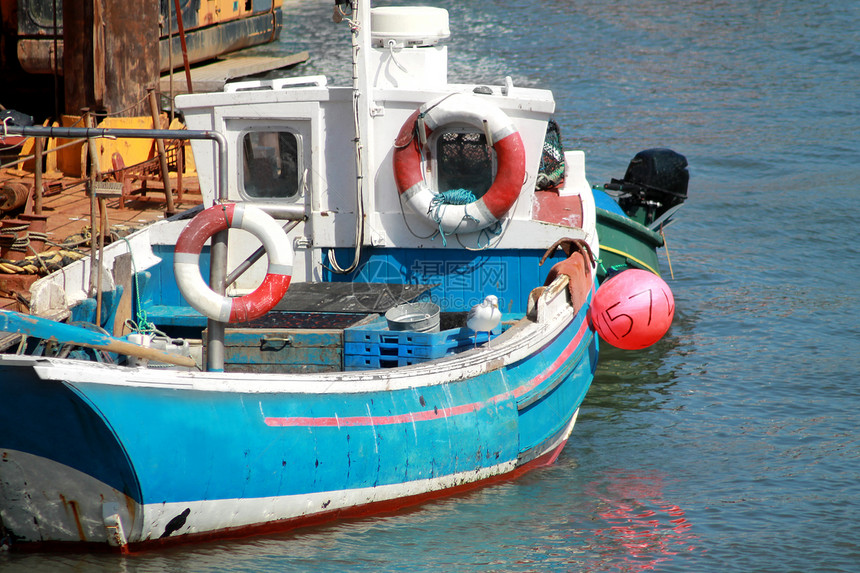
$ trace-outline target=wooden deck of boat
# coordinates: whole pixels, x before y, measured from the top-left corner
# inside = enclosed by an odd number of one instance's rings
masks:
[[[98,218],[93,226],[91,200],[86,181],[64,177],[47,181],[42,201],[42,215],[46,217],[46,230],[47,240],[43,252],[59,249],[59,245],[65,242],[72,243],[75,239],[84,240],[94,229],[98,236]],[[156,182],[149,181],[146,195],[136,194],[126,200],[122,206],[119,196],[105,199],[108,228],[117,236],[124,236],[166,216],[166,204],[164,192]],[[32,274],[10,274],[0,273],[0,308],[26,312],[29,286],[40,277]],[[185,175],[182,182],[183,190],[181,201],[174,190],[174,210],[179,211],[191,208],[202,201],[197,178]],[[18,182],[31,189],[34,177],[12,170],[0,170],[0,186],[8,182]],[[2,221],[19,217],[19,212],[12,211],[4,214]],[[88,243],[76,248],[83,253],[89,253]],[[32,197],[23,212],[32,214]],[[135,192],[141,188],[137,184]]]

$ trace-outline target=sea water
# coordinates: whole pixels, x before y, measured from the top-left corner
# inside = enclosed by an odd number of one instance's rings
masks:
[[[600,365],[571,440],[555,465],[515,480],[399,513],[270,536],[204,544],[128,556],[80,555],[0,555],[2,571],[501,571],[720,571],[767,572],[860,571],[860,367],[860,232],[860,3],[855,0],[589,0],[453,2],[425,2],[450,10],[450,79],[500,84],[509,75],[516,85],[553,89],[565,147],[585,150],[587,175],[593,184],[622,176],[630,159],[641,149],[667,146],[687,156],[690,164],[690,198],[667,233],[662,269],[677,302],[675,321],[667,337],[649,350],[630,352],[603,347]],[[286,54],[308,49],[311,59],[288,75],[327,74],[333,84],[349,85],[349,38],[346,26],[331,23],[332,2],[286,0],[282,41],[264,50]]]

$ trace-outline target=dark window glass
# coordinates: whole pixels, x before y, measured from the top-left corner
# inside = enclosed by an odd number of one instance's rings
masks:
[[[281,198],[288,199],[297,197],[300,191],[299,146],[298,136],[290,132],[269,132],[256,131],[245,134],[243,141],[244,154],[244,192],[252,198]]]

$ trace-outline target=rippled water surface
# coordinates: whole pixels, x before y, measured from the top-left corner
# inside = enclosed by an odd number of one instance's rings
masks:
[[[647,351],[629,352],[603,347],[600,366],[572,438],[556,465],[506,483],[397,514],[265,537],[128,556],[0,555],[0,569],[28,571],[658,571],[860,571],[860,448],[857,425],[860,408],[860,255],[857,218],[860,202],[860,2],[843,0],[699,0],[459,2],[428,2],[450,10],[450,77],[497,83],[510,74],[515,84],[553,88],[566,147],[586,150],[588,177],[597,184],[622,175],[634,153],[649,147],[670,147],[686,155],[691,165],[690,198],[667,235],[669,257],[661,262],[677,301],[676,319],[668,337]],[[312,60],[291,74],[326,73],[334,83],[349,84],[348,39],[344,29],[330,23],[331,3],[286,0],[288,27],[275,52],[309,51]]]

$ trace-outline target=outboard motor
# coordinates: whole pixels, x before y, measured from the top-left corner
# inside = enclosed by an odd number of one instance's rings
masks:
[[[689,177],[686,157],[672,150],[663,148],[657,148],[640,151],[631,161],[622,180],[612,178],[611,183],[604,185],[604,189],[618,192],[615,196],[619,205],[625,213],[633,219],[647,226],[658,226],[654,223],[667,224],[672,215],[686,199]]]

